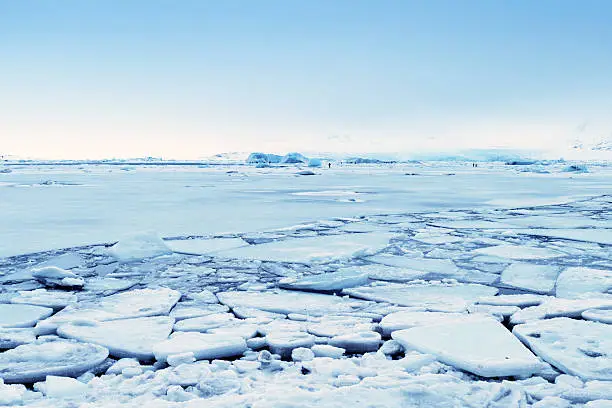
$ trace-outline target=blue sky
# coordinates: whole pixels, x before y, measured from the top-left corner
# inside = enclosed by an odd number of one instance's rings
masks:
[[[60,158],[153,156],[194,158],[224,151],[284,151],[377,152],[392,153],[455,148],[502,147],[538,149],[564,145],[575,136],[594,139],[611,136],[612,130],[612,2],[602,0],[478,1],[308,0],[196,1],[0,0],[0,152],[26,156]]]

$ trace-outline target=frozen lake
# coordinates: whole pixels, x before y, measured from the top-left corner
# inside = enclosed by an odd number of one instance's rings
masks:
[[[612,169],[593,166],[587,174],[564,173],[559,166],[546,166],[548,173],[523,172],[516,166],[482,163],[476,169],[469,163],[426,163],[370,166],[335,166],[330,169],[316,169],[316,176],[297,176],[295,167],[262,169],[240,166],[129,166],[107,165],[56,166],[11,166],[12,173],[0,174],[0,257],[96,243],[114,242],[127,234],[142,231],[154,231],[165,237],[263,231],[318,220],[376,214],[515,207],[566,202],[581,198],[609,193],[612,189]]]
[[[0,332],[0,406],[67,407],[82,405],[254,407],[283,406],[488,407],[607,407],[612,399],[612,192],[610,168],[592,165],[588,173],[563,172],[563,165],[522,167],[491,164],[437,164],[319,168],[313,176],[297,176],[297,167],[258,169],[241,166],[12,166],[12,173],[1,173]]]

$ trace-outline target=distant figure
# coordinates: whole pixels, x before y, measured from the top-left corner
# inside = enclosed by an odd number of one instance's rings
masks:
[[[328,163],[328,167],[330,170],[331,166],[331,162]]]

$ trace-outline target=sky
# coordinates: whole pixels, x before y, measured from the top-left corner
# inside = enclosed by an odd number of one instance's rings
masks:
[[[198,158],[221,152],[263,151],[267,152],[308,151],[360,153],[398,153],[476,148],[549,149],[566,145],[577,138],[595,142],[612,136],[612,3],[607,0],[417,0],[200,0],[196,1],[126,0],[0,0],[0,154],[52,159],[131,157]]]

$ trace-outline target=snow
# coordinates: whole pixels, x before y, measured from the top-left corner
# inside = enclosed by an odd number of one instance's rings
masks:
[[[158,343],[167,339],[171,332],[174,322],[173,318],[162,316],[115,320],[103,322],[76,322],[60,325],[57,330],[58,335],[67,338],[100,345],[108,349],[112,356],[120,358],[134,358],[145,361],[154,359],[153,347]]]
[[[231,258],[241,258],[281,262],[306,263],[351,257],[358,253],[367,252],[374,253],[385,247],[394,235],[389,233],[366,233],[364,234],[355,234],[324,236],[283,240],[238,248],[217,252],[220,256]]]
[[[532,349],[537,355],[550,364],[566,373],[578,376],[584,380],[612,380],[612,326],[596,322],[583,321],[566,318],[555,318],[518,325],[514,327],[513,333]]]
[[[511,334],[503,325],[492,319],[469,319],[460,321],[438,325],[427,325],[393,332],[391,336],[406,348],[412,348],[424,353],[433,355],[442,362],[484,377],[527,376],[535,373],[543,367],[540,361]]]
[[[0,303],[0,328],[16,328],[31,327],[35,325],[39,320],[44,319],[53,313],[53,309],[45,307],[22,304],[4,304]]]
[[[76,377],[102,363],[108,356],[108,350],[98,345],[68,341],[58,340],[56,341],[40,342],[22,345],[10,350],[0,353],[0,378],[4,379],[4,383],[32,383],[43,380],[49,375]]]
[[[431,311],[454,312],[461,312],[466,310],[468,305],[483,296],[493,296],[499,291],[495,288],[483,285],[472,284],[445,283],[432,281],[425,283],[399,284],[395,283],[374,284],[355,288],[346,289],[342,292],[351,296],[363,299],[390,303],[403,306],[424,308]]]
[[[176,240],[166,240],[165,243],[173,252],[196,255],[203,255],[214,254],[221,251],[248,246],[247,242],[240,238],[214,238],[212,239],[198,239]]]
[[[121,262],[133,262],[148,258],[159,256],[171,253],[171,251],[167,244],[163,241],[157,233],[151,232],[144,232],[137,234],[133,234],[122,239],[109,249],[109,253]]]
[[[155,358],[159,361],[166,362],[169,356],[186,353],[192,353],[197,360],[205,359],[210,360],[230,357],[242,354],[247,348],[245,340],[239,336],[231,337],[223,335],[196,333],[198,332],[190,332],[180,333],[174,333],[169,339],[155,345],[154,350]]]
[[[556,285],[556,296],[562,298],[575,298],[584,296],[586,294],[593,294],[598,295],[606,293],[612,293],[612,271],[607,270],[581,267],[572,267],[564,270],[558,277]]]
[[[557,251],[546,248],[535,247],[515,245],[499,245],[497,246],[487,247],[474,250],[475,253],[516,260],[530,260],[549,259],[562,256],[563,254]]]

